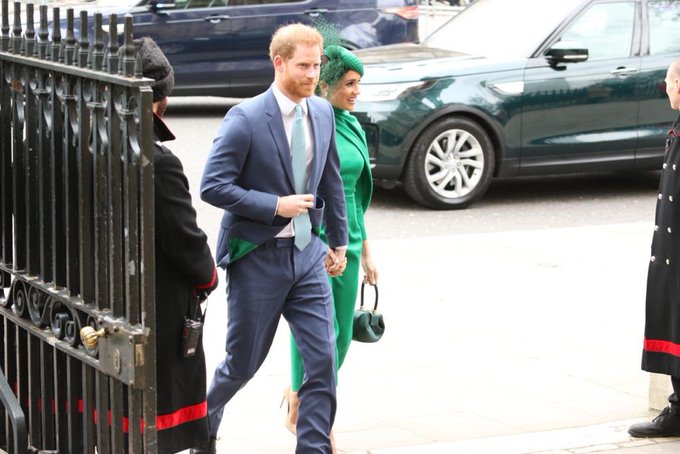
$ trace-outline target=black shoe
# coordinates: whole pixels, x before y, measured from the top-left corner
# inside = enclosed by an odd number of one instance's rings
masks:
[[[659,415],[650,422],[645,422],[632,425],[627,431],[631,436],[639,438],[668,437],[680,436],[680,410],[671,409],[671,407],[666,407]]]
[[[211,436],[207,445],[204,444],[198,447],[190,449],[190,454],[216,454],[216,438]]]

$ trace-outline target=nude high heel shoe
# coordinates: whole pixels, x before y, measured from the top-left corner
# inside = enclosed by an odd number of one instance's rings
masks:
[[[300,402],[297,395],[297,392],[293,392],[289,387],[284,389],[282,401],[280,406],[282,406],[285,400],[287,407],[287,412],[284,421],[285,426],[292,434],[296,435],[296,426]],[[333,454],[337,454],[336,443],[332,429],[329,435]]]
[[[330,440],[332,449],[332,454],[337,454],[337,449],[333,431],[332,429],[329,435]]]
[[[293,392],[289,387],[284,389],[283,398],[281,404],[282,407],[284,400],[287,404],[287,412],[284,421],[285,426],[292,434],[296,435],[296,425],[297,421],[300,402],[297,396],[297,392]]]

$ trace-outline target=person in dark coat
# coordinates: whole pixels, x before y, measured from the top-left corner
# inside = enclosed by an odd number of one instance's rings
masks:
[[[173,453],[195,447],[208,436],[205,358],[200,338],[194,356],[184,357],[182,353],[182,335],[185,317],[195,316],[197,303],[218,286],[217,272],[205,233],[198,227],[187,180],[180,160],[161,143],[175,138],[162,119],[174,81],[173,69],[157,44],[149,38],[142,38],[134,41],[141,60],[143,76],[156,80],[153,86],[154,138],[155,149],[154,155],[155,225],[156,302],[157,408],[158,453]]]
[[[642,361],[642,369],[649,372],[669,375],[674,391],[669,398],[669,405],[653,421],[634,424],[629,429],[629,435],[636,437],[659,437],[680,436],[680,253],[680,115],[669,131],[658,196],[647,286],[645,334]],[[669,66],[665,81],[667,94],[672,109],[680,111],[680,59]]]

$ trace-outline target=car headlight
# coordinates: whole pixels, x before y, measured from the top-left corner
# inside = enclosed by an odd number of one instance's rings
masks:
[[[397,83],[385,84],[361,84],[361,91],[358,100],[361,102],[375,102],[395,100],[408,91],[424,85],[424,81],[416,81],[412,82]]]

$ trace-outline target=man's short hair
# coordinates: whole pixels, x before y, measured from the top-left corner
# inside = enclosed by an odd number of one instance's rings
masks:
[[[314,45],[318,46],[321,52],[323,49],[323,37],[315,28],[302,24],[297,23],[283,26],[276,30],[272,38],[269,49],[269,55],[272,62],[277,55],[281,56],[284,60],[288,60],[293,57],[297,45],[300,44],[309,46]]]

